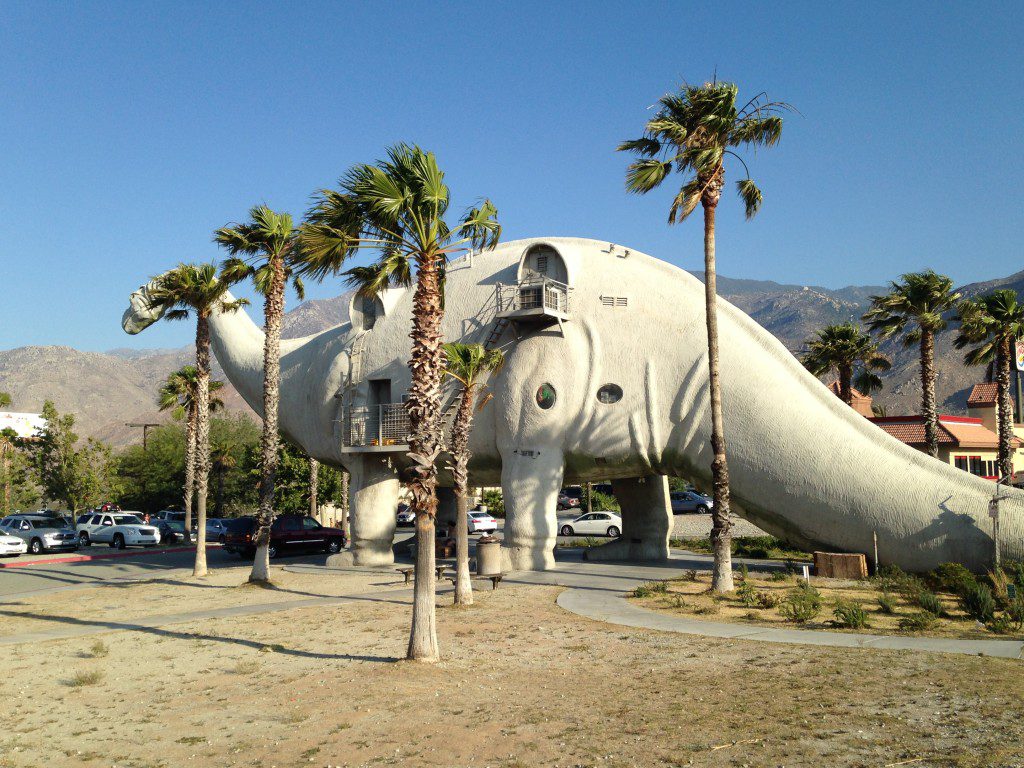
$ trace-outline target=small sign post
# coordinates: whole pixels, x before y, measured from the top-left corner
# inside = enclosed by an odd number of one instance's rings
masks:
[[[998,495],[989,501],[989,515],[993,521],[994,560],[995,569],[999,569],[1001,565],[1001,558],[999,540],[999,498]]]

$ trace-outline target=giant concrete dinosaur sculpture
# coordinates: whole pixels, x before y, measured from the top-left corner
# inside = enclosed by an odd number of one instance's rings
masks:
[[[703,287],[696,278],[669,264],[625,248],[584,239],[552,238],[516,241],[453,262],[448,269],[444,329],[446,339],[497,344],[505,350],[507,363],[488,385],[495,396],[476,418],[472,441],[471,483],[503,487],[507,518],[502,552],[507,568],[550,568],[556,536],[556,495],[564,483],[611,478],[623,509],[622,537],[587,554],[598,559],[667,557],[670,522],[665,475],[684,476],[707,486],[711,461]],[[774,337],[731,304],[720,302],[721,362],[734,510],[766,530],[801,545],[871,553],[876,533],[881,561],[920,571],[951,560],[979,569],[989,565],[994,550],[988,508],[996,486],[903,445],[843,404],[803,367]],[[401,443],[401,408],[378,408],[406,391],[412,290],[394,289],[372,301],[355,299],[348,321],[311,337],[282,341],[280,424],[287,436],[321,461],[344,466],[352,472],[352,561],[363,564],[391,562],[399,474],[406,462]],[[244,312],[215,316],[211,321],[214,351],[229,379],[258,413],[261,405],[262,334]],[[1024,491],[1001,490],[1002,550],[1006,557],[1024,557]],[[125,315],[125,330],[136,331],[155,319],[142,288]]]

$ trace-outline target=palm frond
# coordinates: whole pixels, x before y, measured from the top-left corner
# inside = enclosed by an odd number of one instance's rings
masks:
[[[748,220],[754,217],[760,208],[763,200],[762,193],[752,179],[747,178],[737,182],[737,191],[744,203],[745,209],[745,215]]]

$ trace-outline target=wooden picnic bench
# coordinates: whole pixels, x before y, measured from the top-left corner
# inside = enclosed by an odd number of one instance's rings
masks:
[[[471,579],[476,580],[490,580],[492,583],[492,591],[496,589],[497,583],[502,582],[503,574],[499,573],[497,574],[477,574],[471,575]],[[456,577],[450,576],[446,578],[454,585],[456,581]]]

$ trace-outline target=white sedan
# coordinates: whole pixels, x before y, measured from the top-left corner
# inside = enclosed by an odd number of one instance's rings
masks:
[[[618,537],[622,530],[622,521],[620,516],[610,512],[593,512],[578,516],[569,523],[563,524],[559,530],[560,536],[589,535],[605,535],[611,537]]]
[[[96,514],[80,519],[77,529],[81,546],[88,546],[92,543],[108,543],[111,547],[122,549],[128,546],[154,546],[160,543],[161,537],[158,529],[154,526],[144,524],[138,517],[131,513],[118,512]]]
[[[497,531],[497,520],[487,512],[481,511],[470,511],[468,514],[468,530],[470,534],[477,533],[493,533]]]
[[[0,557],[12,556],[15,557],[28,552],[28,545],[26,541],[19,537],[6,534],[0,534]]]

